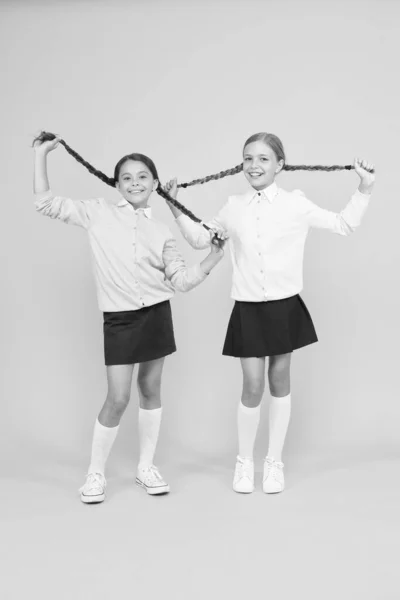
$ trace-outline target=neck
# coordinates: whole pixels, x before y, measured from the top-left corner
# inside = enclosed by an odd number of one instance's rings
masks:
[[[271,186],[271,185],[275,183],[275,180],[273,180],[268,183],[264,184],[266,185],[259,186],[255,187],[257,186],[252,185],[253,189],[255,189],[257,191],[262,191],[266,189]]]
[[[139,209],[143,209],[148,207],[149,206],[147,201],[144,201],[140,203],[135,203],[131,201],[127,200],[130,205],[136,210]]]

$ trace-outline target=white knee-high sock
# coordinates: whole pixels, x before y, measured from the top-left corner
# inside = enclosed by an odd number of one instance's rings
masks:
[[[250,408],[243,405],[242,402],[239,402],[237,417],[238,430],[239,448],[239,456],[242,458],[253,458],[253,453],[255,440],[260,420],[260,405],[254,408]]]
[[[271,399],[269,411],[269,440],[268,457],[280,462],[282,461],[282,452],[290,419],[291,407],[291,393],[284,397],[277,397],[271,396]]]
[[[92,448],[91,461],[88,472],[93,473],[97,472],[104,475],[105,465],[113,444],[116,438],[119,429],[119,425],[115,427],[106,427],[100,424],[97,418],[95,425],[93,437]]]
[[[160,428],[162,413],[162,407],[157,409],[149,410],[139,408],[139,420],[138,418],[139,433],[140,453],[139,466],[144,467],[153,464]]]

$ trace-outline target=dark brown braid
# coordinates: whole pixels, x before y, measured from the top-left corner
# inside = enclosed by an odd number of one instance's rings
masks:
[[[217,180],[223,178],[227,176],[234,175],[240,173],[243,169],[243,163],[235,167],[218,173],[213,175],[210,175],[200,179],[196,179],[190,182],[186,183],[179,184],[177,188],[186,188],[194,185],[207,183],[212,180]]]
[[[92,174],[111,187],[116,187],[116,179],[109,177],[102,172],[98,170],[85,160],[62,139],[61,138],[59,144],[63,145],[67,152],[88,170]],[[195,222],[201,224],[207,231],[211,231],[211,228],[204,223],[187,208],[175,199],[171,197],[169,193],[159,183],[156,189],[157,193],[166,200]],[[43,131],[34,139],[33,144],[37,141],[41,142],[41,143],[54,140],[57,136],[49,132]],[[220,247],[222,246],[222,241],[215,233],[212,243]]]
[[[61,138],[59,144],[63,145],[67,152],[88,170],[89,172],[97,177],[105,183],[111,187],[115,187],[115,179],[109,177],[94,167],[86,161]],[[37,141],[44,142],[53,140],[57,137],[53,133],[42,131],[40,135],[35,138],[33,144]]]
[[[320,165],[284,165],[282,169],[284,171],[295,171],[299,170],[312,171],[321,171],[330,172],[334,171],[351,170],[355,167],[351,165],[343,165],[345,166],[337,165],[328,166]],[[193,180],[189,182],[179,184],[177,188],[185,188],[199,184],[203,184],[213,180],[218,180],[227,176],[238,174],[243,170],[243,163],[233,168],[220,172],[216,174],[207,176],[203,178]],[[374,169],[367,171],[373,173]]]

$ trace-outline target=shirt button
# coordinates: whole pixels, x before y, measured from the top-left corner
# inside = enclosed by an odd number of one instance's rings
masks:
[[[258,196],[260,197],[261,196],[261,192],[258,192]]]

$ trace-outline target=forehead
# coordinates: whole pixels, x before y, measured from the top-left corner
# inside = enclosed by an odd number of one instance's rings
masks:
[[[274,156],[274,152],[269,145],[262,141],[256,141],[252,142],[245,147],[243,153],[245,155],[249,155],[254,156],[263,154],[270,157]]]
[[[132,174],[136,174],[140,172],[144,172],[151,175],[151,171],[149,169],[144,163],[140,161],[128,160],[123,164],[121,168],[120,173],[122,175],[125,173]]]

